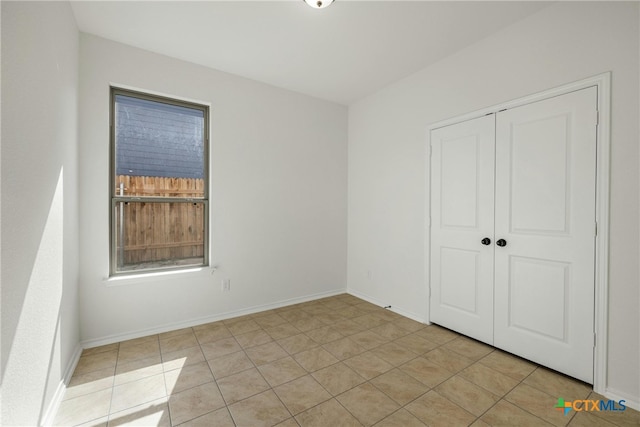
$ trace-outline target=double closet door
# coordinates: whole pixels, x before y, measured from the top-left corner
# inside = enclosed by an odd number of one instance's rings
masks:
[[[587,382],[593,383],[595,251],[595,235],[597,87],[589,87],[581,90],[433,130],[431,136],[430,320],[441,325]]]

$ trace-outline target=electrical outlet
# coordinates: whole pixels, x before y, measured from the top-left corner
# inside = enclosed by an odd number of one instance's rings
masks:
[[[230,290],[230,279],[222,279],[222,291],[225,292],[229,292]]]

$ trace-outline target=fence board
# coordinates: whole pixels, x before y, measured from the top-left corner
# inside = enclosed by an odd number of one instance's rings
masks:
[[[128,266],[141,263],[158,262],[204,257],[204,204],[200,202],[187,203],[171,202],[170,197],[204,197],[204,179],[131,176],[119,175],[116,179],[116,193],[120,196],[120,182],[124,188],[124,196],[140,196],[167,197],[167,203],[128,202],[124,205],[123,214],[124,265]],[[120,226],[119,209],[118,204],[115,213],[118,217],[116,221],[118,231]],[[122,242],[118,241],[118,251]]]

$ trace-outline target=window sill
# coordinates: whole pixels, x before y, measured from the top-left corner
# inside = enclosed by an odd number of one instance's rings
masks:
[[[213,275],[218,268],[210,266],[199,266],[197,267],[179,269],[175,269],[164,271],[156,271],[145,273],[126,274],[126,273],[104,278],[103,283],[108,287],[130,285],[148,283],[160,281],[166,281],[179,279],[204,277],[209,275]]]

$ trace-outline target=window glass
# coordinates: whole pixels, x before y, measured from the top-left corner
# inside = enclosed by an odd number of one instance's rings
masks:
[[[112,155],[111,274],[138,272],[203,265],[207,265],[208,195],[207,183],[208,123],[208,109],[204,106],[112,88]]]

